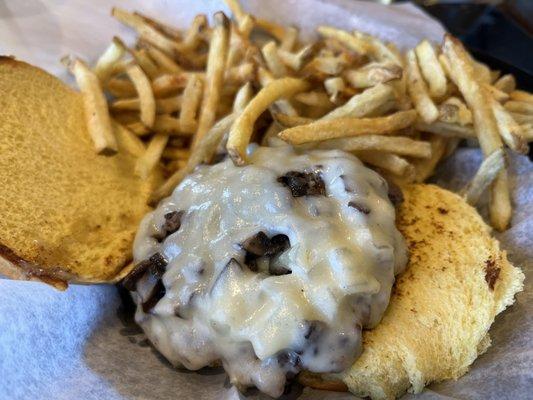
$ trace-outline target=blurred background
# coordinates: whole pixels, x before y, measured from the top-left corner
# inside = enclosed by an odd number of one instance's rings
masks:
[[[451,0],[418,0],[413,2],[442,22],[448,30],[462,40],[477,59],[486,63],[492,67],[506,73],[512,73],[517,79],[519,86],[529,91],[533,90],[533,0],[487,0],[483,1]],[[402,1],[384,0],[380,3],[402,3]]]

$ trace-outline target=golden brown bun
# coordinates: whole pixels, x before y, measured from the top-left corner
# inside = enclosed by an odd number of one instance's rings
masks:
[[[320,377],[313,374],[303,374],[303,382],[312,387],[325,388],[325,384],[341,389],[343,384],[356,395],[376,399],[394,399],[407,391],[418,393],[429,383],[449,379],[456,379],[466,373],[473,361],[490,346],[489,329],[496,315],[514,302],[514,295],[523,288],[524,275],[520,270],[510,264],[504,251],[500,250],[498,241],[490,236],[490,229],[483,221],[477,212],[457,195],[433,185],[411,185],[404,188],[405,202],[400,206],[397,223],[409,246],[410,258],[407,269],[396,282],[390,304],[382,321],[375,329],[365,332],[363,353],[353,366],[341,375]]]
[[[38,279],[64,289],[67,281],[86,282],[112,281],[130,261],[133,238],[140,220],[148,210],[146,203],[156,179],[156,173],[150,180],[142,181],[133,175],[135,158],[128,152],[124,143],[118,143],[121,148],[118,154],[111,157],[96,154],[86,128],[81,95],[45,71],[7,57],[0,57],[0,166],[1,195],[0,199],[0,274],[17,279]]]

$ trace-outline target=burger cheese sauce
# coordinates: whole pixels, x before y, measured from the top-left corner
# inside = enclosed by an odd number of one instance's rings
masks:
[[[233,383],[241,389],[252,385],[275,398],[282,394],[287,380],[302,370],[317,372],[339,372],[350,366],[362,351],[361,331],[377,325],[387,307],[395,275],[402,271],[407,261],[406,245],[395,225],[395,210],[389,199],[386,181],[353,156],[341,151],[310,151],[300,154],[288,145],[274,148],[256,147],[251,150],[249,166],[237,167],[228,159],[211,166],[201,166],[175,189],[172,195],[144,218],[134,243],[134,259],[140,266],[132,289],[137,306],[136,319],[156,348],[173,364],[194,370],[221,362]]]

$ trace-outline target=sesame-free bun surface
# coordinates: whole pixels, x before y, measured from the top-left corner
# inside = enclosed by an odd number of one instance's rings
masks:
[[[476,211],[457,195],[436,186],[419,184],[403,187],[405,199],[398,211],[397,225],[407,241],[410,253],[407,270],[397,279],[389,306],[382,320],[375,329],[364,332],[363,354],[344,374],[319,376],[304,373],[300,381],[309,386],[339,390],[348,389],[356,395],[376,399],[394,399],[407,391],[417,393],[430,383],[450,379],[456,379],[466,373],[474,360],[490,346],[489,329],[497,314],[513,303],[515,294],[522,290],[524,277],[520,269],[510,264],[496,239],[491,237],[490,230]]]
[[[158,174],[144,182],[133,175],[135,159],[123,144],[115,156],[96,155],[86,127],[81,95],[56,78],[40,69],[8,57],[0,57],[0,163],[1,198],[0,203],[0,274],[17,279],[41,280],[63,289],[68,281],[83,282],[101,282],[115,280],[131,259],[131,248],[137,226],[141,218],[150,209],[145,205]]]

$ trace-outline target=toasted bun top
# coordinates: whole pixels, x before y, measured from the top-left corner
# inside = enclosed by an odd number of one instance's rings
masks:
[[[397,223],[409,246],[410,260],[406,270],[396,282],[389,307],[382,321],[376,328],[365,333],[363,355],[341,377],[351,391],[360,396],[369,396],[374,399],[393,399],[408,390],[416,393],[431,382],[457,378],[465,373],[478,355],[484,352],[490,344],[489,329],[496,315],[514,302],[514,295],[522,289],[524,276],[520,269],[509,263],[497,240],[491,237],[489,228],[475,210],[456,194],[432,185],[411,185],[404,188],[405,200],[399,210]]]
[[[81,95],[56,78],[40,69],[7,57],[0,57],[0,163],[0,181],[2,185],[0,196],[0,262],[0,273],[18,279],[39,279],[63,288],[66,281],[87,282],[112,281],[131,259],[131,248],[137,226],[143,215],[148,211],[147,201],[158,174],[143,182],[133,174],[135,159],[122,144],[119,154],[109,157],[96,154],[86,127]]]

